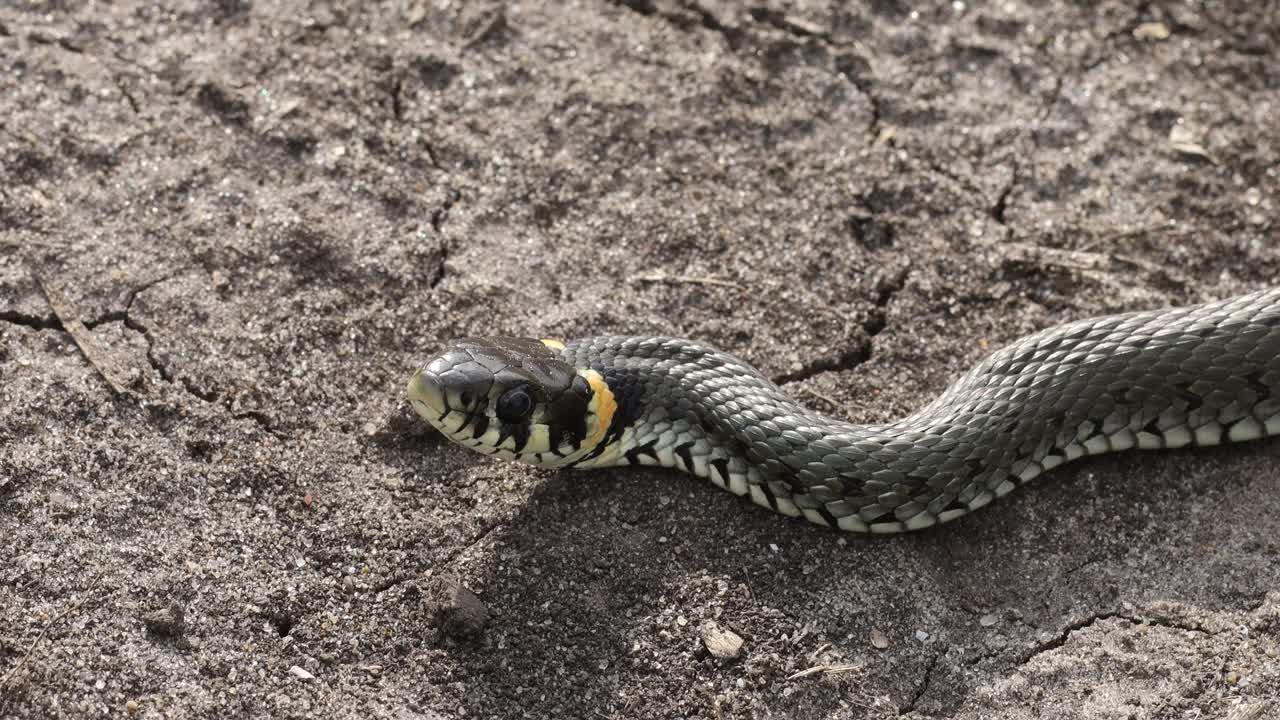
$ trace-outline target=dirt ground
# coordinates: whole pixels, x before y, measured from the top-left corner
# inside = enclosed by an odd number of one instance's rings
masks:
[[[1065,467],[991,508],[934,531],[876,540],[843,535],[781,518],[673,471],[546,472],[490,461],[444,442],[414,418],[401,398],[408,374],[449,338],[471,333],[549,336],[656,332],[699,338],[748,358],[813,406],[860,421],[882,421],[919,407],[989,349],[1035,329],[1093,314],[1201,301],[1275,284],[1280,265],[1280,3],[960,1],[913,12],[909,2],[663,0],[306,2],[51,2],[6,2],[0,12],[0,717],[329,718],[1278,718],[1280,707],[1280,442],[1101,458]],[[743,641],[735,655],[713,641],[727,630]]]

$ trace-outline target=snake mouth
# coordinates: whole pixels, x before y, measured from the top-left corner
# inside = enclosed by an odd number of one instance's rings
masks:
[[[408,382],[407,389],[407,396],[414,410],[425,419],[434,425],[441,423],[450,411],[440,384],[427,377],[419,370],[412,375]]]

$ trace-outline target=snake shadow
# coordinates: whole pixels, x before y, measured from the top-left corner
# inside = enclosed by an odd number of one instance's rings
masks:
[[[711,486],[670,470],[654,468],[569,472],[519,470],[534,486],[526,502],[491,531],[492,551],[465,571],[463,582],[483,589],[494,618],[483,639],[447,648],[453,659],[470,679],[467,703],[480,714],[514,701],[534,716],[571,716],[584,712],[660,717],[707,705],[707,694],[745,688],[763,691],[792,717],[826,717],[854,698],[888,697],[900,709],[957,710],[979,685],[1003,677],[1038,648],[1086,618],[1163,599],[1212,608],[1251,608],[1273,584],[1280,515],[1280,440],[1217,448],[1127,454],[1083,460],[1045,475],[1025,489],[951,524],[916,533],[882,537],[851,536],[780,517]],[[708,620],[744,638],[742,655],[727,661],[710,656],[700,633]],[[808,667],[841,662],[862,665],[857,673],[788,683],[787,676]],[[512,691],[503,677],[521,677],[523,692]]]

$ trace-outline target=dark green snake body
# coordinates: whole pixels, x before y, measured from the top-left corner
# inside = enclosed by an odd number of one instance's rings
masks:
[[[1024,338],[988,356],[922,411],[885,425],[856,425],[806,409],[744,361],[696,342],[662,337],[596,337],[565,342],[500,338],[461,340],[412,377],[408,392],[415,409],[450,438],[486,453],[557,468],[651,463],[685,470],[781,513],[856,532],[901,532],[945,522],[981,507],[1052,468],[1082,456],[1135,448],[1172,448],[1248,440],[1280,433],[1280,289],[1190,307],[1123,314],[1063,324]]]

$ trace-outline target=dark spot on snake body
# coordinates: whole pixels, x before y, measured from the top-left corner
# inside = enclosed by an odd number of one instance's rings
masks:
[[[730,482],[730,474],[728,464],[728,460],[724,458],[720,458],[712,461],[710,465],[717,471],[720,476],[722,483],[726,485]]]
[[[1140,432],[1145,432],[1156,436],[1157,437],[1163,437],[1164,432],[1159,425],[1159,415],[1151,419],[1142,429]]]
[[[1171,388],[1177,396],[1185,401],[1187,405],[1183,412],[1188,414],[1202,407],[1204,403],[1204,399],[1199,395],[1190,391],[1189,386],[1180,386],[1176,385]]]
[[[984,466],[978,459],[969,459],[964,462],[964,464],[970,471],[970,479],[975,478],[982,474],[985,470]]]
[[[1252,373],[1245,375],[1244,378],[1248,384],[1250,389],[1255,393],[1256,397],[1255,402],[1260,402],[1271,397],[1272,393],[1272,388],[1265,384],[1262,379],[1265,373],[1261,369]]]
[[[773,490],[766,481],[757,486],[760,488],[768,503],[768,506],[773,510],[777,511],[778,507],[777,498]]]
[[[487,415],[483,414],[478,414],[474,419],[473,439],[478,439],[488,430],[489,419]]]
[[[625,455],[628,463],[634,465],[640,463],[640,457],[646,455],[651,456],[654,460],[658,459],[655,449],[655,442],[651,442],[641,446],[629,450]]]
[[[680,445],[675,448],[675,452],[683,461],[687,470],[692,473],[694,469],[694,463],[691,451],[695,444],[691,442]]]
[[[823,519],[825,519],[830,527],[834,528],[838,528],[838,520],[824,505],[819,505],[816,510]]]
[[[526,446],[530,437],[530,426],[526,423],[521,423],[512,426],[512,430],[511,435],[515,441],[514,451],[518,452]]]

